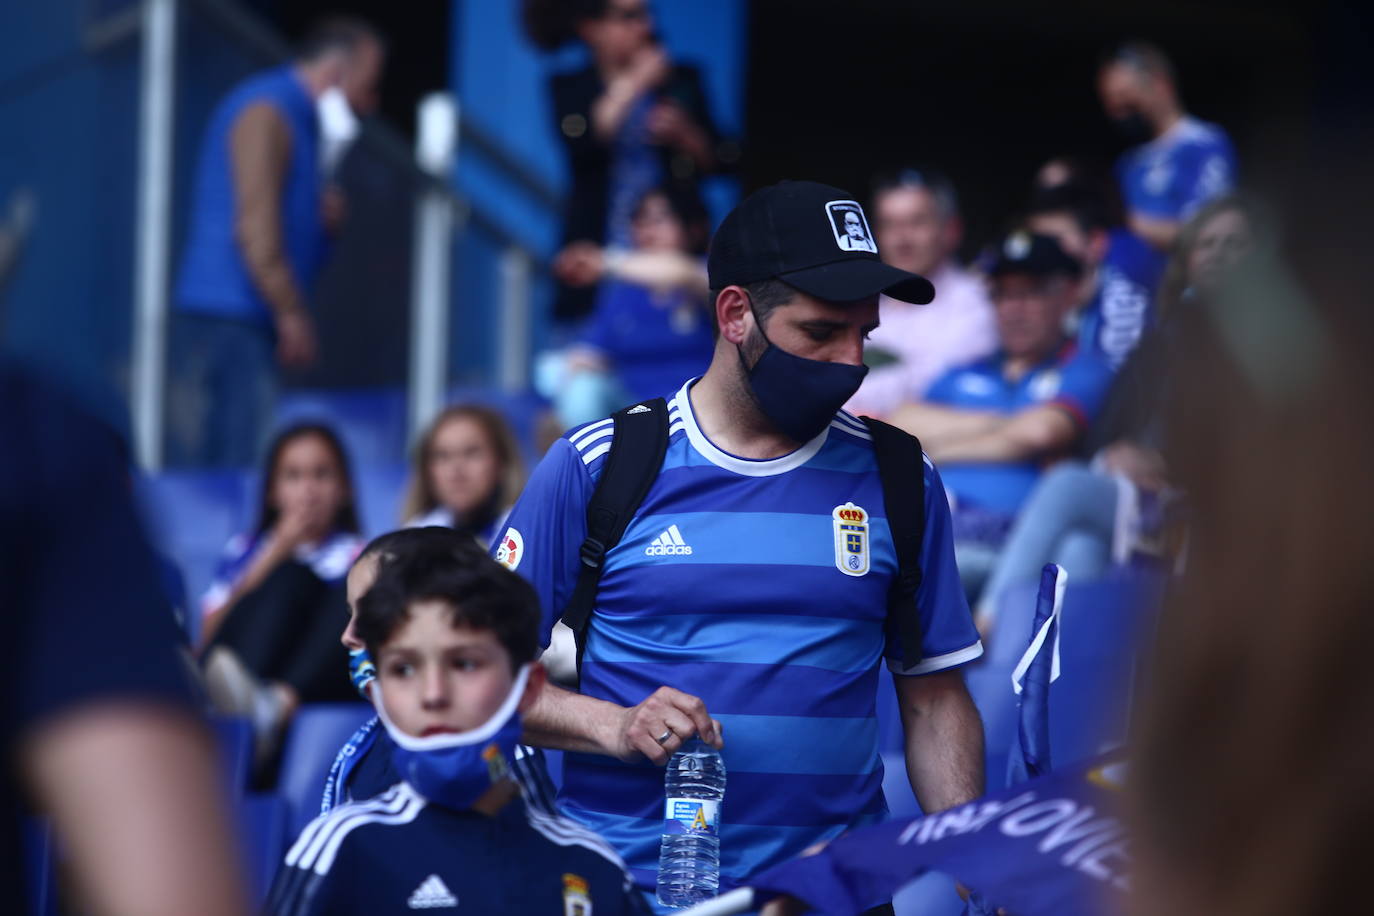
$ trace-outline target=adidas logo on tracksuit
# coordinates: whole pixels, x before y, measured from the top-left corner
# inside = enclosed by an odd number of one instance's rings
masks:
[[[692,547],[686,544],[676,523],[667,529],[651,542],[645,549],[645,554],[649,556],[692,555]]]
[[[407,903],[409,908],[414,909],[449,908],[458,906],[458,900],[449,890],[438,874],[432,874],[423,881],[409,897]]]

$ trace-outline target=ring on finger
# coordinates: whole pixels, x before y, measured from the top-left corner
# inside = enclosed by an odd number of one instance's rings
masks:
[[[655,739],[658,744],[663,746],[675,733],[669,728],[665,728],[665,731],[662,735]]]

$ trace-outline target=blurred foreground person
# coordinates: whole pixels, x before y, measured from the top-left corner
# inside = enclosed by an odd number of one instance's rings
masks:
[[[1373,814],[1374,688],[1367,657],[1374,642],[1374,576],[1367,522],[1374,514],[1374,427],[1367,420],[1374,389],[1374,339],[1359,273],[1341,269],[1339,249],[1327,251],[1309,280],[1332,288],[1322,299],[1307,299],[1275,264],[1252,264],[1189,311],[1196,318],[1178,341],[1177,389],[1187,394],[1170,404],[1171,473],[1189,493],[1192,507],[1186,575],[1160,626],[1135,745],[1136,916],[1188,913],[1256,916],[1359,911],[1368,879],[1367,834]],[[1325,240],[1343,238],[1338,229],[1327,228]]]
[[[186,464],[246,467],[258,456],[273,413],[276,385],[275,363],[287,368],[309,367],[317,357],[317,336],[308,306],[311,288],[327,255],[328,237],[341,219],[343,205],[336,188],[327,188],[322,163],[321,112],[352,121],[375,110],[385,48],[377,32],[359,20],[339,18],[323,21],[306,38],[297,60],[254,76],[234,88],[212,114],[199,154],[186,244],[175,289],[175,315],[170,355],[176,372],[169,418],[173,461]]]
[[[1179,97],[1173,64],[1159,48],[1144,42],[1129,42],[1112,51],[1104,59],[1098,75],[1098,91],[1105,112],[1124,140],[1134,145],[1122,155],[1116,170],[1130,230],[1161,252],[1169,250],[1183,224],[1205,201],[1231,190],[1236,180],[1237,163],[1232,143],[1222,128],[1188,116]]]
[[[51,819],[75,879],[81,912],[138,916],[247,913],[248,909],[210,738],[195,716],[188,674],[176,656],[179,637],[162,593],[155,559],[137,522],[127,482],[127,461],[115,435],[30,377],[0,363],[0,561],[0,602],[7,624],[0,737],[4,758],[0,789],[0,857],[6,864],[0,890],[6,912],[26,912],[20,818],[26,801]]]

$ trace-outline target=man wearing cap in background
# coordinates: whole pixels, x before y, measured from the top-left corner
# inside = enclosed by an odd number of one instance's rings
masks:
[[[758,191],[726,217],[712,243],[708,265],[717,338],[709,370],[668,396],[668,448],[657,476],[617,545],[607,552],[580,665],[580,693],[551,689],[526,718],[526,741],[567,750],[561,805],[616,845],[641,888],[654,888],[662,827],[665,762],[694,734],[722,749],[728,775],[721,830],[721,892],[821,841],[885,815],[875,702],[880,663],[893,670],[904,729],[908,777],[925,811],[941,810],[976,798],[982,791],[982,727],[957,668],[983,652],[956,575],[947,501],[937,470],[927,461],[910,469],[925,476],[920,588],[900,619],[887,605],[896,565],[872,440],[864,424],[840,409],[864,378],[863,340],[878,321],[878,294],[927,303],[935,292],[926,278],[883,264],[875,251],[855,247],[846,216],[866,224],[861,207],[840,189],[808,182],[787,182]],[[545,640],[577,583],[589,496],[604,472],[615,428],[609,419],[574,429],[552,447],[512,512],[497,557],[533,583],[543,600]],[[846,567],[839,511],[861,520],[862,561]],[[918,629],[921,658],[907,658],[896,634],[904,625]]]
[[[1082,268],[1053,237],[1016,229],[996,247],[989,274],[1001,348],[993,355],[952,370],[934,383],[923,402],[906,405],[893,414],[893,422],[920,437],[928,455],[941,462],[955,506],[955,536],[960,572],[972,595],[976,595],[1015,516],[1046,463],[1070,453],[1102,405],[1112,377],[1110,366],[1095,356],[1081,352],[1065,332],[1065,318],[1075,306]]]

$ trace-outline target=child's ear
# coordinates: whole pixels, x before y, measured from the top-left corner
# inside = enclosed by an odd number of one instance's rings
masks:
[[[519,713],[523,714],[528,712],[534,705],[547,682],[547,673],[542,663],[536,661],[531,663],[530,670],[523,696],[520,701],[517,708]]]

